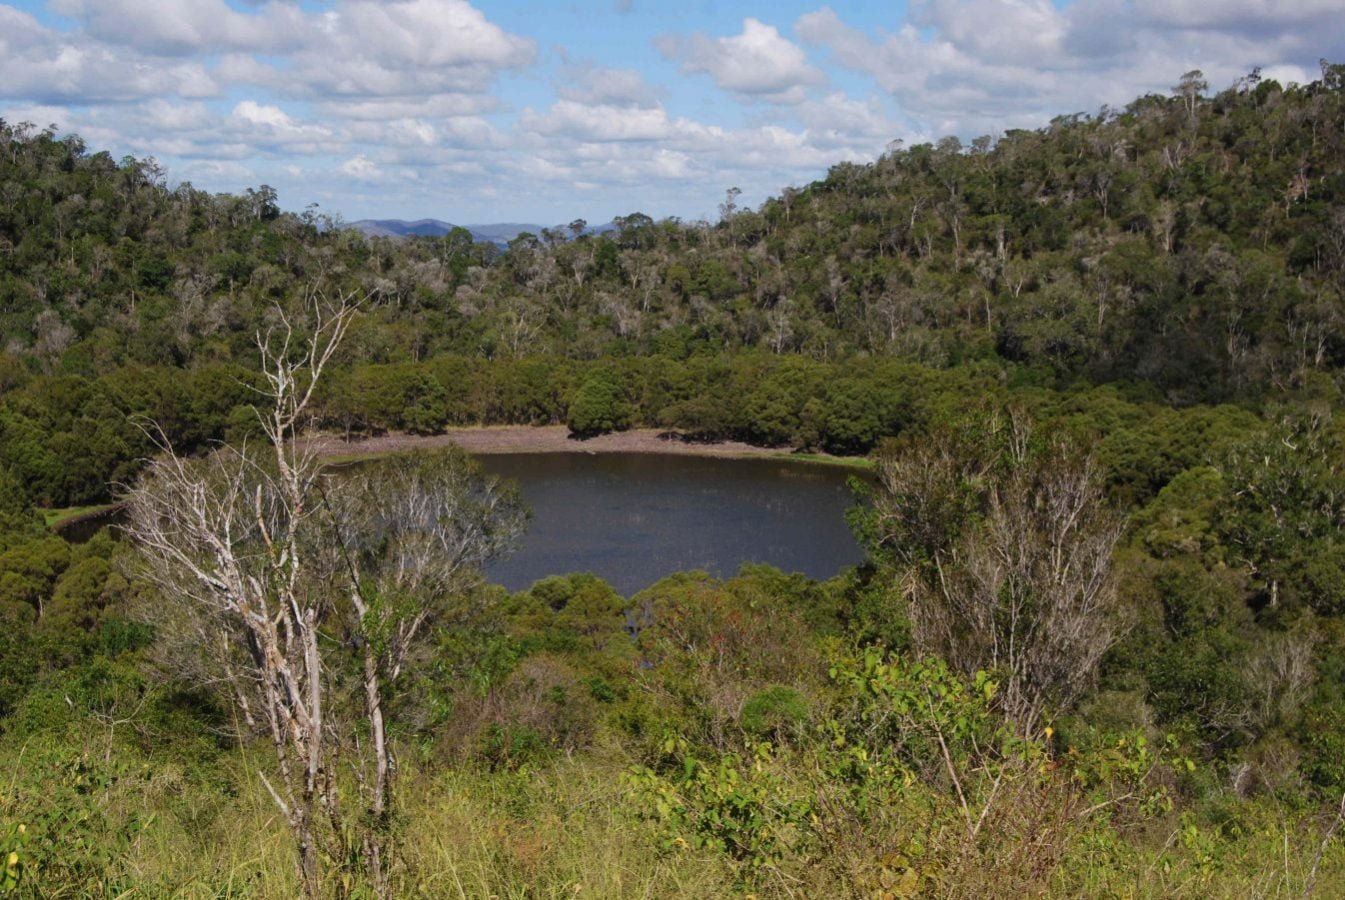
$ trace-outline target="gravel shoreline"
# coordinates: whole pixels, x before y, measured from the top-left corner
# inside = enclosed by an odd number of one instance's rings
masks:
[[[860,458],[810,454],[801,457],[789,448],[767,448],[736,441],[692,442],[656,429],[638,429],[602,435],[583,440],[572,438],[566,426],[491,426],[448,429],[444,434],[426,436],[392,433],[346,441],[339,435],[327,434],[310,437],[320,457],[336,461],[378,456],[420,448],[432,448],[455,444],[472,454],[573,453],[639,453],[728,458],[779,458],[830,465],[863,466]],[[82,511],[51,524],[59,533],[88,520],[101,520],[122,507],[120,502]]]
[[[316,439],[320,455],[328,457],[379,455],[421,448],[431,448],[455,444],[472,454],[557,453],[640,453],[721,457],[793,457],[795,452],[788,448],[767,448],[736,441],[704,442],[685,441],[676,435],[654,429],[637,429],[601,435],[586,439],[572,438],[566,426],[495,426],[489,427],[448,429],[444,434],[426,436],[390,434],[359,438],[347,441],[336,435],[327,435]],[[837,463],[848,462],[842,457],[833,457]]]

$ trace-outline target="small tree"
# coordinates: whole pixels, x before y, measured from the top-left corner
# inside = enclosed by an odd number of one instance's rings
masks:
[[[1201,97],[1209,86],[1202,71],[1198,69],[1194,69],[1182,74],[1178,84],[1172,88],[1174,95],[1180,98],[1189,120],[1192,125],[1196,124],[1198,107]]]
[[[140,547],[146,576],[162,589],[154,618],[180,672],[224,688],[236,704],[242,730],[266,735],[275,753],[275,774],[258,773],[295,836],[300,874],[308,897],[322,894],[322,859],[363,868],[376,894],[388,895],[392,783],[396,769],[386,723],[385,702],[427,625],[440,615],[468,572],[502,548],[520,529],[523,517],[514,495],[478,475],[462,452],[412,455],[369,466],[350,477],[324,472],[311,441],[302,440],[312,394],[358,309],[349,299],[311,298],[301,324],[277,310],[278,325],[258,338],[266,381],[259,417],[267,441],[259,445],[223,446],[201,459],[185,459],[167,445],[129,495],[127,531]]]
[[[567,417],[568,427],[577,435],[584,438],[626,428],[629,422],[628,410],[610,376],[605,373],[598,373],[589,377],[577,391],[570,405]]]

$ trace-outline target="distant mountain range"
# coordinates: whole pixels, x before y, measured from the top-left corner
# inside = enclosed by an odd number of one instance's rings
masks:
[[[427,218],[413,221],[394,219],[364,219],[349,223],[345,226],[369,236],[390,237],[425,236],[432,237],[445,235],[458,226],[441,220]],[[495,244],[502,247],[518,235],[525,232],[539,235],[545,226],[528,223],[494,223],[461,226],[471,233],[474,241]],[[588,233],[600,233],[613,230],[614,225],[608,224],[588,228]]]

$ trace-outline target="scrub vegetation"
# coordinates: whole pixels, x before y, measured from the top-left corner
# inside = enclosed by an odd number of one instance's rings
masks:
[[[458,231],[442,238],[368,239],[315,212],[284,213],[270,187],[221,196],[169,184],[154,160],[114,159],[50,129],[0,122],[0,807],[0,895],[47,897],[629,897],[1338,896],[1345,876],[1345,418],[1345,67],[1323,62],[1320,81],[1288,88],[1253,73],[1216,94],[1192,71],[1171,93],[999,137],[902,148],[779,196],[710,225],[627,215],[599,234],[576,222],[494,247]],[[338,482],[323,475],[300,436],[434,435],[462,425],[566,425],[578,439],[631,428],[869,459],[850,519],[868,560],[824,583],[754,565],[723,581],[688,571],[626,598],[592,575],[559,573],[512,595],[475,574],[524,524],[517,497],[451,450],[389,456]],[[128,525],[73,544],[49,528],[46,512],[127,500]]]

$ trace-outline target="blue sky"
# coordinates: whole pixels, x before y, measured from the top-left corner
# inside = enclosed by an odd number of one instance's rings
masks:
[[[1167,92],[1184,72],[1199,67],[1216,90],[1257,67],[1283,82],[1313,80],[1319,58],[1345,61],[1345,0],[969,0],[724,2],[720,0],[322,0],[0,0],[0,118],[81,133],[91,148],[158,158],[172,181],[232,193],[265,183],[277,188],[282,206],[298,210],[313,203],[346,219],[435,217],[459,223],[523,221],[553,226],[581,216],[595,223],[638,210],[656,217],[713,218],[727,188],[740,187],[748,204],[819,177],[835,162],[873,160],[895,140],[909,144],[1042,125],[1055,115],[1124,104],[1141,93]]]

